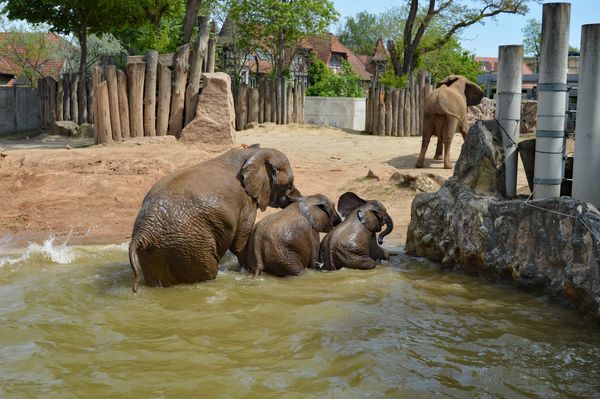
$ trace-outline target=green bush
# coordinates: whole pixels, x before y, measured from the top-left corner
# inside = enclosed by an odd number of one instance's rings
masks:
[[[349,63],[345,60],[342,61],[342,73],[336,74],[322,61],[312,54],[309,69],[309,80],[310,86],[305,93],[309,96],[338,97],[364,97],[364,92],[362,86],[362,82],[359,76],[353,72]]]

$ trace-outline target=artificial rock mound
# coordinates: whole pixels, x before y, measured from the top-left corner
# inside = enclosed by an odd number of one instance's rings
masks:
[[[501,143],[501,134],[495,121],[479,121],[472,126],[455,167],[454,174],[437,192],[417,195],[412,203],[411,218],[407,233],[406,252],[410,255],[422,256],[441,263],[445,266],[473,273],[489,275],[511,280],[519,286],[544,292],[574,305],[582,311],[600,317],[600,212],[592,206],[567,197],[528,201],[524,198],[509,200],[504,198],[504,153]]]
[[[233,96],[231,92],[231,81],[229,75],[221,72],[215,73],[203,73],[202,78],[203,88],[199,95],[195,118],[182,130],[179,138],[181,142],[188,143],[196,143],[226,145],[230,145],[235,143],[235,114]]]

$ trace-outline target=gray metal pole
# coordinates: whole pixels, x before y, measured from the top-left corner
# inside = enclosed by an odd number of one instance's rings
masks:
[[[533,198],[538,199],[559,197],[564,168],[565,110],[567,91],[567,67],[569,42],[570,3],[545,3],[543,7],[541,51],[540,68],[538,88],[538,102],[535,165],[534,170],[534,189]]]
[[[519,45],[499,46],[496,117],[502,131],[502,140],[505,153],[505,188],[507,197],[511,198],[516,196],[517,181],[517,146],[519,138],[520,128],[522,74],[523,56],[523,46]]]
[[[600,42],[600,24],[582,25],[581,49],[576,124],[576,132],[572,196],[581,201],[591,203],[600,210],[600,179],[598,175],[600,168]]]

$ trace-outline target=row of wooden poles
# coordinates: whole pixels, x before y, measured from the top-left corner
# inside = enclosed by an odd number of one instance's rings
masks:
[[[57,81],[51,77],[46,77],[38,79],[38,103],[41,129],[50,129],[55,121],[69,120],[74,121],[80,124],[93,122],[93,106],[92,83],[88,80],[81,80],[81,75],[78,73],[65,73]]]
[[[246,85],[240,85],[237,90],[235,105],[236,115],[236,130],[245,130],[252,122],[261,123],[271,122],[279,124],[300,123],[304,123],[304,101],[305,89],[303,84],[296,82],[292,85],[286,85],[285,98],[282,99],[278,87],[277,80],[260,79],[258,87],[253,88]],[[277,111],[278,106],[283,99],[284,102],[284,109],[282,118]]]
[[[373,83],[368,90],[366,120],[366,132],[376,135],[395,136],[401,137],[421,135],[422,122],[425,98],[433,91],[433,87],[430,83],[431,75],[427,72],[421,71],[409,80],[408,88],[403,89],[391,88]]]

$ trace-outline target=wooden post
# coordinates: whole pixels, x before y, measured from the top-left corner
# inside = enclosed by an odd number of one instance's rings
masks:
[[[383,86],[380,86],[378,93],[378,120],[377,135],[385,135],[385,118],[386,114],[385,97],[385,90]]]
[[[183,127],[184,119],[184,107],[187,76],[187,70],[190,51],[190,44],[186,44],[178,48],[178,49],[174,56],[174,78],[172,84],[172,91],[170,116],[169,127],[170,125],[169,134],[179,137],[179,136]]]
[[[246,124],[247,120],[247,87],[244,83],[238,87],[238,95],[236,115],[236,130],[240,131],[245,129]]]
[[[398,101],[397,124],[397,136],[401,137],[405,136],[404,123],[404,107],[405,93],[405,89],[399,89]]]
[[[127,78],[128,82],[129,104],[130,134],[132,138],[143,136],[143,95],[144,85],[145,63],[131,63],[126,65]]]
[[[391,105],[392,109],[391,122],[391,136],[397,136],[398,134],[398,128],[397,124],[398,118],[398,105],[399,89],[396,88],[391,91]]]
[[[64,93],[63,100],[63,120],[67,121],[71,121],[70,100],[70,91],[71,93],[70,84],[71,81],[70,74],[66,73],[63,76],[63,89]]]
[[[37,78],[37,84],[38,90],[37,88],[38,104],[39,115],[40,127],[43,129],[47,129],[46,123],[45,110],[45,89],[44,91],[45,85],[45,78]]]
[[[111,130],[111,126],[110,109],[108,87],[107,82],[105,81],[98,84],[96,99],[98,104],[96,108],[98,112],[96,116],[95,134],[96,144],[108,143],[112,141]]]
[[[78,107],[77,96],[79,80],[79,73],[73,73],[71,75],[70,96],[70,100],[71,120],[79,124],[78,115],[79,117]]]
[[[366,133],[370,133],[371,118],[370,105],[372,95],[371,94],[371,85],[370,83],[369,87],[366,92],[366,99],[365,104],[366,102],[365,121],[365,131]]]
[[[278,98],[277,93],[278,83],[276,79],[274,79],[269,81],[271,94],[270,92],[271,98],[271,122],[276,123],[277,123],[277,116],[278,104],[277,102]]]
[[[272,107],[271,90],[270,81],[265,79],[263,82],[264,88],[264,95],[265,99],[264,110],[264,117],[263,122],[270,122],[272,121],[271,116],[271,105]]]
[[[89,79],[86,79],[86,83],[87,109],[87,117],[88,123],[93,123],[94,119],[94,106],[93,101],[94,97],[93,92],[93,84],[92,79],[87,78]]]
[[[248,107],[247,105],[248,113],[248,122],[259,122],[259,93],[258,88],[250,88],[248,95]]]
[[[63,105],[64,90],[63,85],[64,80],[62,76],[60,76],[57,83],[56,104],[56,118],[58,121],[62,121],[64,117],[63,114],[64,110]]]
[[[292,93],[292,118],[291,123],[297,123],[298,117],[298,97],[299,83],[295,82]]]
[[[288,85],[287,84],[286,93],[286,116],[285,123],[288,124],[293,123],[292,119],[293,101],[292,97],[293,93],[292,86]]]
[[[130,132],[129,109],[129,104],[127,94],[127,76],[123,71],[119,70],[117,72],[118,100],[119,115],[120,119],[121,135],[122,138],[127,139],[131,137]]]
[[[84,72],[83,76],[80,73],[80,80],[78,86],[78,92],[77,94],[78,98],[78,119],[80,124],[87,123],[88,119],[87,106],[87,77]]]
[[[206,57],[208,37],[209,37],[208,28],[208,16],[199,16],[198,19],[199,31],[197,39],[194,46],[189,74],[189,82],[186,88],[185,99],[185,125],[192,121],[195,116],[196,111],[201,78],[203,61]]]
[[[410,95],[409,86],[407,86],[407,87],[404,91],[404,99],[403,116],[404,136],[410,136]]]
[[[166,135],[168,130],[169,115],[171,92],[171,72],[169,68],[160,62],[158,65],[158,95],[157,118],[157,135],[162,136]]]
[[[115,141],[121,141],[121,126],[119,112],[118,90],[118,86],[116,72],[116,66],[112,65],[108,65],[104,67],[104,71],[106,78],[109,100],[110,129],[112,133],[112,139]]]
[[[263,78],[260,78],[258,82],[259,97],[258,112],[258,122],[263,124],[264,120],[265,97],[265,83]]]
[[[299,123],[304,124],[305,118],[304,120],[305,102],[305,87],[303,83],[301,86],[300,111],[300,119]]]
[[[216,25],[214,21],[210,23],[210,37],[208,40],[207,68],[207,73],[213,73],[215,69],[216,47]]]
[[[157,72],[158,52],[154,50],[149,50],[146,55],[146,65],[144,91],[144,114],[143,118],[144,132],[144,136],[156,136],[156,101],[157,79]]]
[[[385,97],[386,112],[385,117],[385,135],[387,136],[391,136],[392,130],[392,117],[393,113],[392,108],[392,89],[386,90]]]
[[[92,85],[93,99],[92,104],[93,102],[93,107],[94,123],[96,123],[96,115],[98,115],[98,99],[97,92],[98,86],[101,80],[101,71],[100,67],[97,66],[92,69]],[[96,138],[96,133],[95,136]]]
[[[48,94],[49,98],[49,107],[50,113],[49,111],[50,122],[51,128],[57,119],[56,95],[57,89],[57,84],[55,80],[51,77],[47,77],[49,86],[48,88],[49,90]]]

